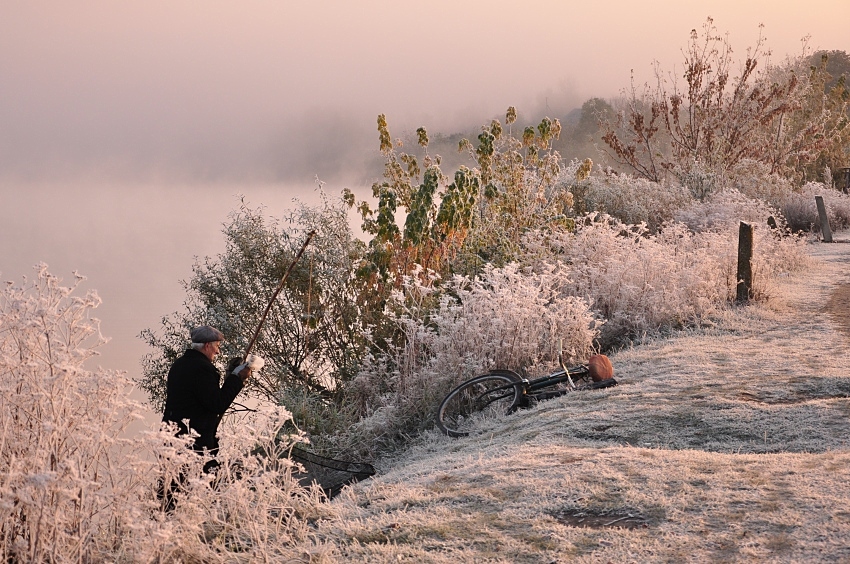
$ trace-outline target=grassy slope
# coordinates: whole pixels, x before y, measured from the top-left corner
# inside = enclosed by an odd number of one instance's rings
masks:
[[[464,562],[829,561],[850,561],[850,339],[823,308],[837,282],[850,283],[850,244],[812,245],[813,264],[808,273],[778,284],[771,305],[737,308],[712,326],[653,341],[612,355],[621,387],[573,395],[543,403],[531,411],[481,423],[479,433],[457,441],[430,433],[393,461],[386,461],[379,476],[349,489],[331,503],[331,516],[315,525],[320,544],[309,551],[316,562]],[[602,528],[575,526],[580,524],[618,522]]]

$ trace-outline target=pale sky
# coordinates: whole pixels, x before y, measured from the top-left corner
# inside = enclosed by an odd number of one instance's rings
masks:
[[[700,28],[710,15],[741,57],[757,39],[761,22],[775,61],[802,51],[801,38],[809,34],[812,49],[850,50],[850,0],[615,0],[610,2],[461,0],[408,1],[162,0],[0,0],[0,277],[17,281],[39,262],[47,262],[52,273],[70,281],[73,269],[89,277],[83,289],[97,288],[104,302],[97,312],[112,343],[103,349],[103,365],[138,374],[140,356],[149,351],[135,336],[181,306],[185,295],[179,281],[190,277],[193,257],[214,254],[224,248],[220,228],[242,193],[253,204],[266,204],[269,214],[283,216],[293,196],[310,197],[315,176],[328,182],[328,191],[368,186],[364,164],[379,162],[376,115],[386,113],[394,137],[424,126],[431,132],[467,133],[516,105],[522,120],[562,116],[591,96],[613,97],[628,85],[632,68],[640,82],[650,79],[653,59],[673,71],[692,28]]]
[[[531,0],[525,2],[436,0],[424,2],[370,0],[294,2],[279,0],[219,1],[34,1],[2,0],[0,11],[0,174],[66,178],[81,172],[126,178],[271,179],[337,178],[377,152],[376,115],[386,113],[394,136],[421,126],[447,133],[466,131],[501,115],[510,104],[531,120],[562,115],[592,96],[613,97],[628,85],[632,68],[640,81],[649,79],[653,59],[673,70],[692,28],[700,28],[709,14],[740,55],[757,40],[760,22],[776,60],[801,52],[801,38],[809,34],[812,48],[850,50],[850,0],[662,0],[590,2]]]

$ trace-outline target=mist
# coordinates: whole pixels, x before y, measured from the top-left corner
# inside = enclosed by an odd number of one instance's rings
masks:
[[[529,121],[562,116],[591,96],[611,98],[628,85],[633,71],[638,83],[652,79],[653,59],[673,70],[691,28],[699,29],[710,14],[740,54],[757,40],[760,22],[776,57],[802,52],[801,38],[812,33],[811,47],[844,48],[850,6],[842,2],[815,0],[802,7],[793,2],[711,2],[700,5],[659,0],[641,4],[622,1],[594,4],[571,2],[537,1],[524,4],[476,1],[459,4],[442,0],[414,6],[374,0],[352,3],[109,2],[97,0],[71,4],[55,2],[11,2],[4,5],[0,30],[0,175],[27,180],[95,176],[129,180],[311,182],[315,176],[334,181],[366,182],[376,174],[377,150],[376,115],[386,113],[394,136],[421,126],[448,134],[473,130],[513,106]]]

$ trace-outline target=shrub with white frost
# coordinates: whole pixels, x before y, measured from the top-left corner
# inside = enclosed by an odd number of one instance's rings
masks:
[[[829,223],[832,230],[840,230],[850,228],[850,195],[838,191],[821,183],[808,182],[797,191],[790,192],[779,204],[787,220],[790,228],[795,231],[814,232],[820,232],[820,222],[815,197],[819,195],[823,197]]]
[[[649,233],[644,226],[624,224],[604,214],[592,214],[580,219],[575,233],[555,233],[539,238],[536,244],[539,253],[551,253],[548,260],[557,259],[569,264],[569,281],[566,291],[587,301],[594,312],[605,320],[601,336],[602,344],[606,346],[650,332],[699,322],[715,313],[726,301],[728,288],[726,263],[735,251],[730,241],[719,236],[697,236],[681,224],[670,224],[654,235]]]
[[[83,278],[77,275],[74,287],[62,287],[58,279],[48,274],[46,265],[38,265],[36,277],[20,286],[9,283],[0,296],[0,468],[1,545],[4,559],[39,560],[82,559],[91,555],[103,537],[100,533],[118,520],[131,496],[138,491],[133,468],[122,471],[134,446],[120,436],[139,412],[126,396],[127,379],[118,372],[99,370],[93,373],[82,366],[84,362],[95,354],[94,349],[106,341],[100,333],[99,322],[88,315],[101,302],[95,291],[79,297],[71,294]]]
[[[782,238],[767,225],[767,217],[775,214],[782,227],[782,217],[765,204],[732,192],[726,192],[693,204],[676,215],[685,222],[668,222],[657,233],[650,233],[644,225],[628,225],[604,214],[594,213],[578,219],[576,233],[562,232],[528,235],[526,242],[536,260],[560,260],[569,265],[566,292],[586,300],[594,312],[605,319],[600,340],[605,347],[648,333],[701,323],[719,312],[736,294],[738,225],[743,218],[755,224],[755,253],[753,259],[753,293],[756,300],[769,296],[773,276],[801,268],[806,264],[800,241],[792,237]]]
[[[742,221],[754,226],[753,277],[754,298],[761,299],[769,297],[773,280],[777,275],[800,270],[806,266],[808,260],[803,249],[804,240],[791,234],[783,212],[763,200],[751,198],[731,188],[715,194],[704,202],[696,202],[676,213],[676,219],[684,223],[702,237],[708,237],[712,232],[734,246],[734,255],[726,257],[724,269],[729,273],[729,291],[734,296],[736,282],[738,233]]]
[[[523,270],[515,263],[501,269],[488,264],[477,278],[456,276],[444,284],[439,294],[417,274],[407,278],[402,290],[394,294],[391,306],[402,337],[400,345],[366,360],[360,373],[349,388],[351,402],[362,407],[367,415],[339,439],[349,449],[369,455],[406,435],[430,426],[435,408],[450,389],[463,380],[494,368],[520,370],[525,369],[531,374],[540,374],[557,366],[558,348],[562,346],[567,362],[582,362],[591,354],[594,339],[598,334],[597,322],[583,299],[569,295],[566,291],[571,282],[563,265],[543,265],[535,271]]]
[[[35,277],[20,284],[8,283],[0,294],[0,553],[3,561],[226,561],[237,552],[248,558],[290,557],[293,544],[308,539],[302,517],[318,510],[318,494],[308,492],[293,482],[289,460],[277,458],[294,437],[278,436],[290,415],[280,407],[253,414],[251,420],[235,420],[222,428],[222,469],[215,484],[200,471],[204,460],[186,447],[191,438],[176,440],[168,430],[152,430],[131,437],[127,426],[142,417],[141,406],[130,399],[131,382],[125,373],[83,366],[106,341],[91,313],[101,302],[94,290],[82,296],[74,294],[83,278],[77,275],[71,287],[61,286],[61,280],[49,274],[46,265],[38,265]],[[175,476],[182,472],[186,476],[175,512],[163,513],[154,491],[161,476]],[[250,449],[261,445],[271,456],[250,455]]]
[[[615,217],[624,223],[637,224],[645,223],[653,233],[665,222],[670,220],[677,209],[685,205],[692,199],[687,189],[678,184],[652,182],[643,178],[639,178],[628,175],[601,174],[592,176],[585,181],[575,183],[571,188],[575,198],[575,207],[578,212],[587,212],[598,211]]]

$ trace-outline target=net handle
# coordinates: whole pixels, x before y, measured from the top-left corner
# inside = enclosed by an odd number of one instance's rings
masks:
[[[308,234],[306,239],[282,278],[279,283],[267,305],[256,328],[252,337],[247,346],[242,359],[246,360],[254,346],[268,314],[274,302],[281,291],[293,268],[300,259],[306,248],[315,234],[315,230],[311,230]]]

